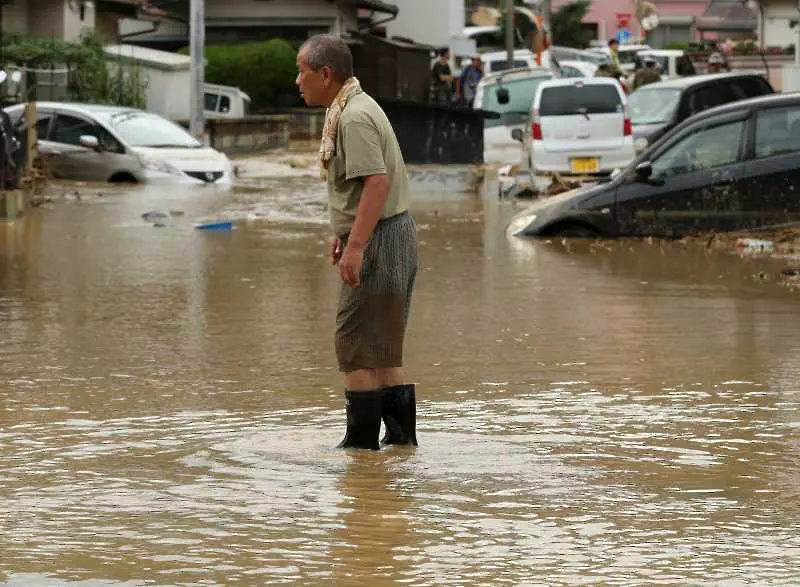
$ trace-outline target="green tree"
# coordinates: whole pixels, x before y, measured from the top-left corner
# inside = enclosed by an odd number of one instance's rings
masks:
[[[591,4],[591,0],[578,0],[564,5],[551,15],[551,39],[550,43],[562,46],[581,48],[585,47],[587,43],[586,35],[581,25],[583,19],[587,13]]]

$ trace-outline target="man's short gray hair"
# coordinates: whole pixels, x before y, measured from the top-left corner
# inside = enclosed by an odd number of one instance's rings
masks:
[[[328,34],[320,34],[311,37],[303,43],[300,50],[303,54],[306,62],[310,68],[316,71],[326,66],[330,68],[335,78],[343,81],[353,76],[353,59],[351,51],[345,42],[339,37]]]

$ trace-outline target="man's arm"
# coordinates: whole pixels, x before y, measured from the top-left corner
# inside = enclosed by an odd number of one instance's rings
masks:
[[[389,193],[389,180],[383,155],[382,141],[374,124],[367,122],[352,122],[344,126],[343,133],[346,163],[346,179],[362,178],[362,189],[356,212],[356,216],[339,263],[340,276],[350,287],[357,287],[359,283],[364,250],[378,222],[382,216]]]
[[[389,193],[389,183],[387,175],[383,173],[364,177],[361,198],[357,208],[355,221],[347,241],[347,245],[361,248],[365,246],[382,215]]]

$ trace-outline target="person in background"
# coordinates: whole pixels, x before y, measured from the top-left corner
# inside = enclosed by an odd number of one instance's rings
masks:
[[[616,77],[612,64],[610,57],[604,54],[600,59],[598,66],[594,74],[595,77]]]
[[[708,61],[707,72],[711,74],[716,73],[722,73],[728,69],[726,66],[725,61],[721,53],[717,52],[713,52],[709,57]]]
[[[632,89],[635,90],[638,88],[648,84],[661,81],[661,77],[657,60],[651,55],[646,55],[643,60],[643,66],[637,70],[633,80]]]
[[[462,102],[471,107],[473,106],[477,86],[483,76],[482,62],[479,55],[473,55],[471,62],[464,70],[457,83],[456,93],[458,101]]]
[[[454,78],[449,64],[450,54],[449,49],[445,48],[439,51],[439,59],[433,66],[431,71],[432,77],[433,101],[440,103],[450,103],[452,100],[452,86]]]

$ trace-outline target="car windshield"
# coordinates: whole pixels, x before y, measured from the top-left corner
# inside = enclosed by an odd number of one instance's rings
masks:
[[[201,148],[202,144],[180,126],[157,115],[139,111],[121,111],[104,116],[110,125],[131,147],[170,148]]]
[[[485,127],[505,126],[523,123],[527,120],[535,93],[540,83],[547,80],[552,79],[552,75],[539,75],[541,76],[512,80],[502,82],[502,87],[508,91],[509,101],[505,104],[499,104],[497,96],[497,91],[501,86],[495,83],[484,85],[481,109],[500,113],[500,117],[495,119],[484,119]]]
[[[668,89],[649,88],[645,87],[633,92],[629,97],[629,105],[632,124],[638,125],[664,123],[669,121],[677,108],[680,96],[680,90],[672,88]]]

